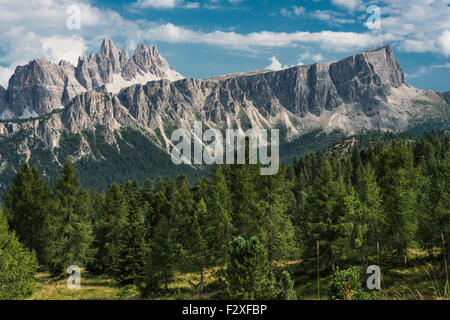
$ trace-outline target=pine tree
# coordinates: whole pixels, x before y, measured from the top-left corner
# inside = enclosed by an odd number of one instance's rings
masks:
[[[146,261],[146,257],[148,249],[145,239],[146,232],[144,226],[144,218],[138,207],[137,199],[131,198],[128,202],[128,212],[126,225],[120,238],[120,245],[118,249],[117,265],[114,266],[114,270],[117,278],[122,284],[136,284],[140,285],[144,277],[144,270]]]
[[[43,251],[48,241],[48,220],[53,200],[53,196],[47,183],[42,180],[36,167],[30,168],[27,162],[25,162],[14,178],[10,186],[4,195],[4,209],[10,225],[15,232],[21,242],[30,250],[36,250],[39,262],[44,263]]]
[[[62,173],[54,186],[54,191],[56,195],[56,200],[54,212],[50,220],[50,236],[52,240],[48,244],[46,248],[46,257],[51,272],[56,275],[61,274],[71,265],[86,266],[92,261],[95,252],[91,246],[93,241],[93,232],[91,223],[89,193],[85,190],[81,189],[80,182],[70,161],[67,159],[62,169]]]
[[[223,167],[224,173],[229,189],[231,196],[231,212],[233,225],[235,230],[235,234],[248,238],[258,234],[259,225],[258,223],[261,219],[262,212],[258,206],[258,198],[256,178],[259,174],[259,170],[258,166],[246,165],[232,165],[228,167]]]
[[[110,273],[113,266],[117,265],[118,261],[118,251],[120,243],[120,237],[122,232],[125,228],[128,210],[124,196],[117,184],[113,184],[108,187],[103,204],[100,209],[99,216],[96,222],[95,229],[95,246],[98,250],[96,256],[96,269],[100,270],[107,273]]]
[[[200,273],[199,294],[203,294],[204,286],[204,272],[206,268],[211,267],[215,265],[214,257],[210,249],[214,245],[216,229],[213,224],[213,215],[208,213],[204,200],[201,198],[199,202],[196,205],[189,234],[190,241],[186,244],[186,249],[188,264],[193,271]]]
[[[144,294],[149,295],[160,288],[160,284],[163,284],[166,291],[168,291],[168,286],[174,277],[175,265],[177,261],[177,247],[174,241],[172,225],[168,217],[162,216],[156,229],[155,234],[151,242],[151,250],[148,256],[147,260],[144,284]]]
[[[375,250],[377,242],[381,241],[381,228],[383,221],[381,198],[381,193],[376,181],[375,171],[369,163],[368,166],[362,169],[359,185],[358,201],[355,202],[355,206],[354,215],[350,217],[353,228],[351,238],[349,239],[355,249],[359,249],[362,255],[365,256],[365,263],[367,268],[369,261],[369,254]]]
[[[346,233],[347,227],[347,222],[345,218],[353,208],[353,196],[347,194],[341,177],[338,181],[333,180],[333,174],[329,160],[324,160],[320,173],[314,185],[312,194],[309,200],[309,208],[311,211],[311,224],[310,226],[311,234],[305,234],[303,239],[306,245],[308,255],[315,253],[316,241],[319,240],[321,251],[321,261],[326,263],[331,267],[332,271],[335,271],[337,259],[340,253],[343,249],[344,238],[348,236]]]
[[[260,176],[259,181],[260,192],[259,205],[262,215],[258,222],[259,228],[259,237],[268,252],[268,258],[271,263],[276,259],[281,259],[289,257],[293,252],[295,247],[294,240],[294,229],[290,218],[287,214],[288,208],[288,202],[291,186],[286,180],[286,166],[282,165],[276,175],[266,176]]]
[[[2,211],[0,211],[0,300],[23,299],[27,298],[34,292],[35,286],[35,281],[34,276],[38,266],[35,254],[26,249],[18,240],[13,232],[9,232],[6,218]]]
[[[272,298],[273,294],[273,286],[270,269],[270,264],[267,251],[257,237],[253,237],[247,240],[241,237],[237,237],[228,245],[228,259],[225,274],[227,289],[231,299],[240,300],[251,300]]]
[[[403,257],[407,249],[413,241],[416,229],[416,211],[417,191],[420,186],[421,182],[419,178],[417,169],[413,165],[413,155],[406,145],[401,142],[395,142],[381,153],[377,169],[379,184],[383,193],[383,205],[385,214],[384,225],[384,238],[389,247],[396,250],[399,259]]]
[[[222,265],[225,263],[226,255],[226,249],[229,242],[232,238],[233,232],[233,228],[231,214],[231,196],[225,180],[222,166],[217,166],[215,171],[209,184],[209,193],[205,200],[209,217],[208,220],[211,225],[215,227],[215,231],[213,235],[213,239],[209,240],[210,249],[216,260],[217,265]]]
[[[194,211],[194,205],[195,203],[193,194],[190,186],[186,176],[182,175],[177,178],[176,182],[176,186],[173,194],[172,203],[172,217],[169,217],[169,219],[173,219],[175,226],[176,230],[176,234],[173,235],[176,236],[176,241],[180,244],[186,244],[189,240],[187,236],[189,234],[189,230],[192,223],[192,218]]]
[[[147,233],[147,239],[150,240],[154,236],[156,228],[160,220],[163,216],[170,217],[171,215],[171,204],[166,198],[165,193],[160,191],[152,194],[150,205],[146,209],[145,213],[145,217]]]

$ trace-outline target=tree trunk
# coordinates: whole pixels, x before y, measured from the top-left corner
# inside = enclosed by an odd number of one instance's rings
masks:
[[[204,273],[203,267],[200,272],[200,277],[201,275],[200,279],[199,290],[199,294],[202,295],[204,290],[204,277],[203,273]]]

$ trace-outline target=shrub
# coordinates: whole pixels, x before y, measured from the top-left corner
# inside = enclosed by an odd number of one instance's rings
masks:
[[[352,267],[342,270],[337,269],[335,273],[330,276],[330,281],[327,290],[327,295],[330,300],[364,300],[368,298],[368,296],[362,288],[361,273],[360,267],[356,266],[352,266]]]

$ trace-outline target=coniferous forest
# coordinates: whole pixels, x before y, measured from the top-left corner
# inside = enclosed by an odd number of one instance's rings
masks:
[[[5,192],[0,218],[0,299],[22,299],[30,297],[40,288],[36,274],[47,274],[50,282],[65,281],[69,265],[81,266],[82,273],[98,279],[111,278],[120,298],[131,294],[138,298],[273,299],[348,299],[449,298],[448,268],[450,258],[450,140],[446,132],[424,134],[418,138],[381,135],[369,141],[362,140],[345,150],[329,149],[294,158],[290,164],[281,164],[277,175],[261,176],[259,165],[222,165],[210,167],[206,175],[193,183],[183,174],[174,179],[159,177],[153,181],[148,178],[142,186],[135,180],[122,185],[112,184],[102,192],[84,188],[70,159],[65,162],[55,183],[50,185],[34,166],[24,163]],[[365,284],[368,265],[378,265],[381,269],[381,290],[368,290]],[[419,273],[425,277],[424,290],[409,287]],[[183,290],[174,285],[184,276],[187,284]]]

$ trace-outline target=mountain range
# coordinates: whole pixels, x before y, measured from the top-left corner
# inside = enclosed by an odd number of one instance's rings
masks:
[[[56,64],[44,58],[34,60],[24,66],[18,66],[9,81],[8,88],[0,88],[0,192],[25,160],[36,165],[49,179],[53,179],[65,157],[74,158],[85,185],[102,188],[114,181],[187,172],[194,176],[198,174],[198,168],[184,166],[178,167],[170,163],[171,133],[175,128],[185,128],[193,131],[194,120],[202,121],[205,127],[221,129],[230,128],[281,128],[285,159],[292,157],[300,145],[319,146],[323,140],[330,144],[340,138],[371,131],[402,132],[421,126],[448,127],[450,120],[450,94],[414,88],[406,83],[404,72],[396,60],[392,48],[387,45],[356,54],[339,61],[296,66],[278,71],[264,70],[226,75],[205,79],[185,78],[173,69],[154,46],[138,45],[131,58],[126,47],[120,50],[109,40],[104,40],[98,53],[79,58],[77,67],[64,60]]]

